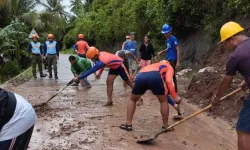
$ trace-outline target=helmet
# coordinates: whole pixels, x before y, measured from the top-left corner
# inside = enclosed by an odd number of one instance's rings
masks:
[[[48,34],[48,39],[51,39],[49,38],[53,39],[54,37],[54,35],[52,34]]]
[[[166,34],[170,32],[172,29],[170,25],[166,24],[165,23],[162,27],[162,34]]]
[[[32,37],[32,39],[37,38],[39,37],[35,34],[33,34]]]
[[[166,60],[161,60],[160,63],[170,64],[170,62]]]
[[[83,39],[84,38],[84,34],[78,34],[78,39]]]
[[[130,37],[131,36],[126,36],[126,39],[129,39]]]
[[[99,50],[97,48],[93,47],[89,47],[88,52],[87,50],[86,56],[87,58],[92,59],[95,55],[99,54]]]
[[[234,35],[244,30],[245,29],[241,27],[238,23],[234,22],[228,22],[222,26],[220,30],[220,33],[221,39],[220,43],[223,42]]]

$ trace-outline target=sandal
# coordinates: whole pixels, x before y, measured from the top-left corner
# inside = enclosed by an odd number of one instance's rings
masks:
[[[166,130],[168,128],[169,126],[170,125],[166,126],[162,126],[162,130],[165,130],[167,131],[166,132],[174,130],[174,128],[173,127],[167,130]]]
[[[113,102],[108,102],[103,106],[112,106],[113,104]]]
[[[132,131],[132,125],[124,124],[122,124],[118,127],[120,127],[120,129],[127,131]]]

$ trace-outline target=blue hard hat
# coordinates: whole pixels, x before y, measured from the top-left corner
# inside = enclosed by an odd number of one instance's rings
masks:
[[[166,24],[164,24],[162,28],[162,34],[166,34],[170,32],[172,29],[170,25]]]

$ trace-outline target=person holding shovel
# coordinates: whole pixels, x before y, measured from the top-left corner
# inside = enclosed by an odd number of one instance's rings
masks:
[[[234,22],[228,22],[222,26],[220,30],[220,34],[221,38],[220,44],[222,44],[228,49],[233,51],[229,57],[227,61],[225,74],[219,85],[218,89],[212,100],[212,109],[218,106],[223,95],[229,88],[231,84],[236,73],[238,72],[244,77],[245,81],[242,82],[241,86],[243,91],[250,90],[250,41],[249,37],[244,34],[244,28],[239,25],[238,23]],[[240,112],[236,128],[238,137],[238,150],[250,150],[250,94],[248,94],[244,100],[244,104]]]
[[[32,105],[28,103],[28,101],[21,96],[15,93],[10,92],[0,88],[0,142],[0,150],[26,150],[28,147],[32,134],[35,122],[36,122],[36,115],[35,111],[32,107]]]
[[[112,96],[114,80],[119,74],[123,80],[132,88],[133,88],[133,84],[131,80],[127,70],[123,63],[123,59],[118,56],[115,55],[107,52],[99,52],[99,50],[98,49],[94,47],[90,47],[87,52],[86,55],[86,57],[92,60],[95,64],[92,68],[87,71],[79,76],[74,78],[74,81],[78,81],[85,78],[91,74],[94,73],[99,70],[99,72],[96,76],[96,79],[100,79],[102,73],[105,67],[110,68],[109,71],[107,79],[107,92],[108,100],[106,104],[103,106],[112,106],[113,104]]]
[[[162,62],[152,64],[145,67],[140,71],[135,81],[135,85],[134,85],[130,99],[127,106],[127,122],[124,124],[120,124],[120,128],[127,131],[132,131],[132,122],[133,116],[135,112],[136,107],[136,103],[140,98],[147,90],[151,90],[154,95],[156,95],[161,105],[161,113],[163,122],[162,129],[166,129],[168,126],[169,107],[167,101],[166,94],[169,92],[172,98],[176,101],[177,101],[177,95],[175,91],[173,82],[172,81],[174,73],[174,71],[169,62],[165,60],[160,61]],[[165,79],[165,84],[164,82]]]
[[[69,61],[71,64],[71,70],[75,77],[78,77],[79,75],[84,73],[92,67],[92,65],[90,61],[84,58],[80,58],[79,56],[75,56],[71,55],[70,57],[69,55]],[[87,79],[88,78],[83,78],[85,79],[80,80],[80,83],[82,87],[86,87],[91,88],[91,85]],[[79,82],[75,82],[75,83],[70,86],[78,86]]]
[[[38,41],[38,36],[35,34],[32,35],[32,39],[33,41],[29,44],[29,48],[28,49],[29,53],[32,53],[32,69],[33,77],[36,78],[37,78],[36,73],[36,65],[38,65],[38,67],[41,79],[42,77],[46,77],[43,73],[42,64],[42,60],[44,56],[41,43],[39,42]]]

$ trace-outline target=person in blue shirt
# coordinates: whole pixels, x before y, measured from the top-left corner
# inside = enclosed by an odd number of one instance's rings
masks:
[[[43,75],[42,64],[42,59],[43,55],[42,46],[40,42],[38,42],[38,38],[36,34],[32,35],[32,41],[29,45],[28,49],[29,53],[32,53],[32,69],[33,77],[36,78],[37,78],[36,73],[36,65],[38,65],[40,76],[41,77],[45,77],[44,73]]]
[[[44,47],[44,52],[47,57],[48,64],[49,78],[52,78],[52,64],[53,66],[55,78],[56,79],[58,79],[57,70],[57,61],[59,58],[59,46],[57,42],[55,41],[54,40],[54,35],[52,34],[48,34],[48,41],[45,42]]]
[[[173,79],[174,81],[176,93],[178,91],[177,88],[176,70],[176,68],[180,66],[180,49],[179,45],[178,40],[175,36],[172,35],[172,28],[168,24],[164,24],[162,28],[162,35],[163,33],[166,39],[166,49],[157,53],[158,56],[162,55],[163,53],[167,53],[166,58],[166,60],[168,60],[173,68],[174,68],[174,75]]]
[[[172,29],[170,25],[166,24],[164,24],[162,28],[162,34],[164,34],[166,41],[166,49],[161,51],[157,53],[158,56],[163,55],[161,54],[166,53],[166,60],[168,60],[173,68],[174,69],[174,73],[173,80],[175,87],[175,91],[178,92],[177,86],[176,69],[176,68],[180,66],[180,57],[181,57],[180,53],[180,49],[179,45],[178,40],[175,36],[172,35]],[[177,112],[179,113],[172,118],[176,119],[181,119],[182,117],[180,111]],[[178,104],[178,108],[176,109],[180,110],[180,101],[179,102],[175,104]]]
[[[133,34],[130,35],[130,40],[128,40],[125,42],[123,50],[127,50],[133,54],[133,55],[137,57],[137,42],[135,40],[135,35]],[[138,66],[137,65],[136,61],[131,57],[129,57],[129,62],[128,60],[129,64],[129,68],[132,70],[131,75],[135,75],[134,74]]]

